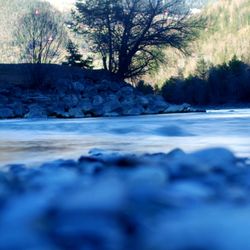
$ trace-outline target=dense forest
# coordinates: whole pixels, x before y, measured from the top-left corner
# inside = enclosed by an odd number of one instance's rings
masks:
[[[215,66],[208,66],[204,60],[199,62],[195,73],[186,78],[177,77],[173,77],[169,80],[167,80],[161,89],[161,93],[168,102],[177,103],[181,103],[185,102],[196,105],[212,105],[214,104],[219,105],[224,104],[249,103],[250,97],[250,69],[248,65],[240,60],[235,56],[227,63]]]

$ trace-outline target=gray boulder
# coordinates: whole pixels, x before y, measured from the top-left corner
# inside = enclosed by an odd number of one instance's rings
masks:
[[[77,107],[75,108],[73,108],[69,109],[68,113],[70,118],[83,118],[84,116],[84,115],[81,109]]]
[[[184,103],[185,104],[177,105],[173,105],[175,104],[170,105],[165,109],[164,113],[179,113],[192,112],[196,110],[192,109],[191,105]]]
[[[0,108],[0,117],[1,119],[14,118],[15,116],[13,110],[9,108]]]
[[[104,114],[103,105],[95,105],[97,106],[93,106],[92,108],[88,113],[92,114],[91,115],[91,116],[98,117],[104,116]]]
[[[136,98],[136,102],[143,106],[143,107],[147,107],[149,104],[149,99],[147,97],[143,96],[139,96]]]
[[[113,94],[109,94],[108,96],[107,94],[105,101],[115,101],[115,102],[120,100],[118,99],[117,95]]]
[[[81,109],[84,113],[87,112],[91,111],[92,107],[92,105],[90,99],[86,98],[84,99],[82,99],[79,103],[77,107]]]
[[[96,86],[97,85],[90,84],[86,86],[85,89],[84,93],[81,95],[87,98],[97,95],[98,93]]]
[[[154,112],[156,111],[150,107],[147,107],[144,111],[144,113],[142,114],[148,115],[152,115],[157,113],[158,115],[158,112]]]
[[[53,105],[47,107],[48,116],[62,118],[67,118],[68,116],[66,112],[65,113],[65,108],[63,103],[56,101],[56,102],[52,104]]]
[[[136,107],[128,108],[129,109],[125,108],[127,107],[123,108],[122,114],[126,116],[135,116],[140,115],[144,113],[144,110],[142,106],[134,106]]]
[[[46,119],[48,116],[47,112],[42,106],[35,104],[33,104],[29,106],[29,111],[26,115],[25,113],[25,118],[32,119]]]
[[[10,106],[12,110],[13,110],[16,117],[22,118],[24,116],[25,112],[25,108],[23,104],[19,102],[15,103],[10,105]]]
[[[71,86],[72,84],[72,90],[78,92],[83,92],[84,91],[86,87],[84,83],[82,82],[76,81],[78,82],[72,82]]]
[[[104,113],[104,117],[116,117],[120,116],[120,114],[116,112],[110,112],[108,113]]]
[[[169,104],[164,101],[166,100],[162,99],[164,98],[158,95],[157,96],[151,95],[150,95],[149,98],[150,101],[149,106],[152,111],[154,111],[155,114],[160,113],[164,113],[164,112],[169,106]]]
[[[97,96],[94,96],[92,103],[95,107],[96,106],[101,105],[104,101],[102,97],[99,95],[95,95]]]
[[[57,81],[56,81],[54,85],[54,88],[57,93],[64,93],[64,95],[71,90],[72,86],[71,81],[65,79],[61,79]]]
[[[98,92],[104,92],[109,90],[109,81],[105,81],[105,80],[95,85],[95,89],[96,88]]]
[[[123,98],[123,100],[121,102],[122,107],[123,107],[125,108],[126,106],[126,109],[134,107],[136,103],[136,100],[132,97],[134,96],[128,96],[127,98]]]
[[[9,102],[9,100],[5,95],[1,95],[0,93],[0,104],[5,104]]]
[[[70,95],[68,95],[63,98],[62,101],[64,104],[66,108],[71,108],[76,107],[79,102],[79,98],[76,95],[72,94]]]
[[[131,88],[130,86],[126,86],[124,87],[123,87],[119,90],[118,95],[119,96],[123,97],[126,96],[132,96],[134,93],[134,89],[131,85]]]
[[[103,110],[104,114],[107,113],[113,112],[117,112],[117,113],[121,112],[122,107],[121,104],[118,99],[115,95],[110,95],[106,100],[108,101],[103,104]]]
[[[34,93],[24,94],[24,102],[28,103],[39,104],[37,103],[43,104],[50,103],[51,101],[51,100],[48,96],[41,93],[36,92],[32,92]]]
[[[123,86],[123,84],[122,83],[107,81],[109,80],[104,80],[101,82],[101,86],[102,85],[104,90],[107,90],[112,92],[116,92],[120,90]]]

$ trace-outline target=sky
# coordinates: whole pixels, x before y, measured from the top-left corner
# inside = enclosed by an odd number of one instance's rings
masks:
[[[69,10],[73,6],[76,1],[77,0],[44,0],[49,2],[61,11]],[[204,4],[208,2],[214,1],[216,0],[186,0],[191,2],[193,3],[195,8],[203,6]]]
[[[76,0],[45,0],[49,2],[61,11],[70,9],[73,4],[74,4]]]

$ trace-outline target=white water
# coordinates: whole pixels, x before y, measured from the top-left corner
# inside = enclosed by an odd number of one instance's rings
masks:
[[[76,159],[82,155],[88,153],[90,149],[97,148],[114,151],[143,153],[168,152],[175,148],[180,148],[188,152],[209,147],[225,147],[230,149],[240,157],[250,157],[250,109],[233,110],[208,111],[208,113],[177,114],[150,116],[111,118],[82,119],[70,120],[39,120],[35,121],[25,120],[4,120],[0,121],[0,165],[15,163],[38,164],[42,162],[62,158],[66,159],[71,158]]]

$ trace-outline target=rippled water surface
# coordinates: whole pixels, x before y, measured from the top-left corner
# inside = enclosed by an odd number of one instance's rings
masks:
[[[0,121],[0,165],[15,163],[38,164],[45,161],[61,158],[76,158],[94,148],[99,148],[107,150],[129,152],[144,153],[167,152],[175,148],[180,148],[188,152],[203,148],[212,147],[226,147],[232,150],[239,156],[250,157],[250,109],[240,109],[238,110],[231,110],[209,111],[207,113],[175,114],[150,116],[112,118],[81,119],[71,120],[4,120]]]

